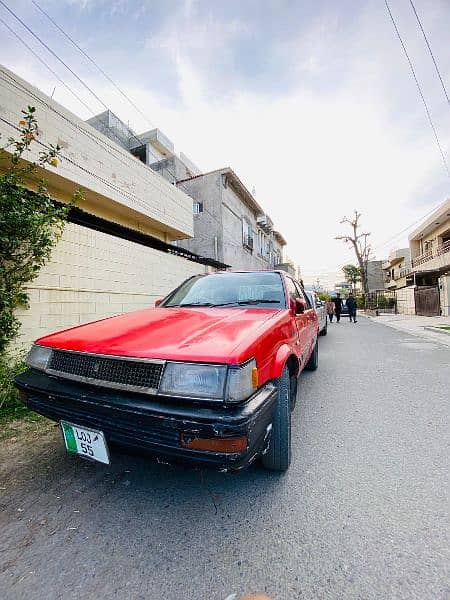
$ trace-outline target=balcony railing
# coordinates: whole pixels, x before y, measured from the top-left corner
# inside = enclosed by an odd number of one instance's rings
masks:
[[[448,240],[442,244],[437,248],[436,253],[437,255],[441,255],[447,252],[450,252],[450,240]]]
[[[412,259],[412,267],[416,267],[432,259],[433,257],[433,253],[434,252],[430,251],[416,257]]]
[[[408,267],[405,267],[400,269],[400,278],[401,278],[405,277],[411,273],[412,269]]]
[[[448,240],[437,247],[435,251],[430,251],[416,257],[412,259],[412,266],[415,267],[419,266],[438,256],[440,256],[450,251],[450,240]]]

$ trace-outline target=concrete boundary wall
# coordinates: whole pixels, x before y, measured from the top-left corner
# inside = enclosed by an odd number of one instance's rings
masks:
[[[0,133],[4,141],[10,136],[17,137],[17,124],[22,117],[21,110],[30,105],[35,106],[40,135],[24,157],[28,161],[36,161],[39,153],[51,143],[61,145],[60,164],[56,167],[49,166],[38,174],[48,181],[49,191],[52,197],[63,202],[69,200],[76,189],[83,188],[84,198],[80,206],[83,210],[147,233],[154,235],[167,242],[192,236],[193,230],[192,199],[114,142],[18,76],[0,65]],[[29,188],[37,187],[35,180],[29,180]]]

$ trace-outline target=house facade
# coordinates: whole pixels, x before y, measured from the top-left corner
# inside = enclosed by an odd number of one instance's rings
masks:
[[[270,269],[283,263],[283,247],[287,244],[282,235],[274,229],[274,223],[263,210],[232,169],[224,168],[178,181],[177,187],[193,198],[194,224],[194,234],[192,239],[179,241],[177,245],[204,256],[210,256],[216,260],[227,264],[236,269]]]
[[[275,230],[272,220],[263,210],[232,169],[226,168],[202,174],[196,165],[183,153],[176,154],[173,142],[157,128],[138,135],[110,111],[106,111],[86,121],[121,146],[184,193],[192,197],[192,207],[194,223],[193,238],[177,242],[177,246],[228,265],[236,269],[265,269],[277,266],[282,269],[292,271],[292,265],[283,261],[283,247],[287,244],[281,233]]]
[[[405,287],[408,283],[407,277],[411,272],[411,258],[409,247],[405,248],[392,250],[387,260],[382,262],[382,268],[384,273],[385,289],[390,290],[395,290]]]
[[[438,297],[438,304],[434,303],[434,311],[446,316],[450,315],[450,199],[448,199],[422,224],[410,234],[409,240],[411,255],[411,276],[412,282],[422,295],[427,296],[425,288],[429,289],[428,296]]]
[[[385,285],[385,276],[382,267],[383,261],[379,260],[371,260],[367,262],[366,277],[367,275],[367,283],[369,292],[374,292],[379,290],[383,290]]]
[[[0,67],[0,103],[2,110],[0,133],[4,140],[18,135],[18,122],[22,119],[21,109],[34,105],[40,130],[39,143],[33,144],[27,156],[27,162],[36,161],[39,152],[50,143],[61,146],[60,165],[42,170],[37,174],[47,180],[50,194],[55,201],[67,202],[78,188],[83,190],[83,200],[70,211],[67,226],[49,261],[41,270],[38,277],[29,284],[30,309],[18,312],[22,322],[21,341],[25,344],[49,332],[127,311],[151,306],[156,298],[163,296],[189,276],[223,265],[204,259],[175,246],[177,240],[189,238],[194,232],[192,199],[131,154],[120,144],[91,126],[7,69]],[[30,179],[25,184],[35,190],[36,182]],[[0,165],[6,165],[8,161],[0,161]]]
[[[200,174],[198,167],[183,153],[176,155],[173,143],[161,130],[157,128],[138,134],[134,131],[111,111],[107,110],[85,121],[90,125],[134,156],[143,163],[158,173],[168,181],[173,184],[180,180]]]

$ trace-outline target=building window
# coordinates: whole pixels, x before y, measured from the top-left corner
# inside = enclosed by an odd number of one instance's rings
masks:
[[[142,162],[146,164],[147,164],[147,156],[146,145],[142,145],[131,150],[131,154],[132,154]]]
[[[199,214],[203,212],[203,203],[201,202],[194,202],[193,205],[193,213],[195,214]]]
[[[245,218],[242,219],[243,235],[243,246],[250,250],[253,250],[254,245],[253,236],[253,230],[250,222]]]

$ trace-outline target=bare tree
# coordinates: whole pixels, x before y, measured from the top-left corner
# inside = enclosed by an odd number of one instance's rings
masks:
[[[371,247],[367,240],[371,233],[359,233],[359,221],[361,214],[355,209],[353,218],[344,217],[340,222],[342,224],[346,223],[346,224],[350,225],[353,234],[337,236],[335,239],[344,241],[348,245],[354,249],[360,271],[362,289],[366,295],[369,291],[367,277],[367,264],[371,254]]]

